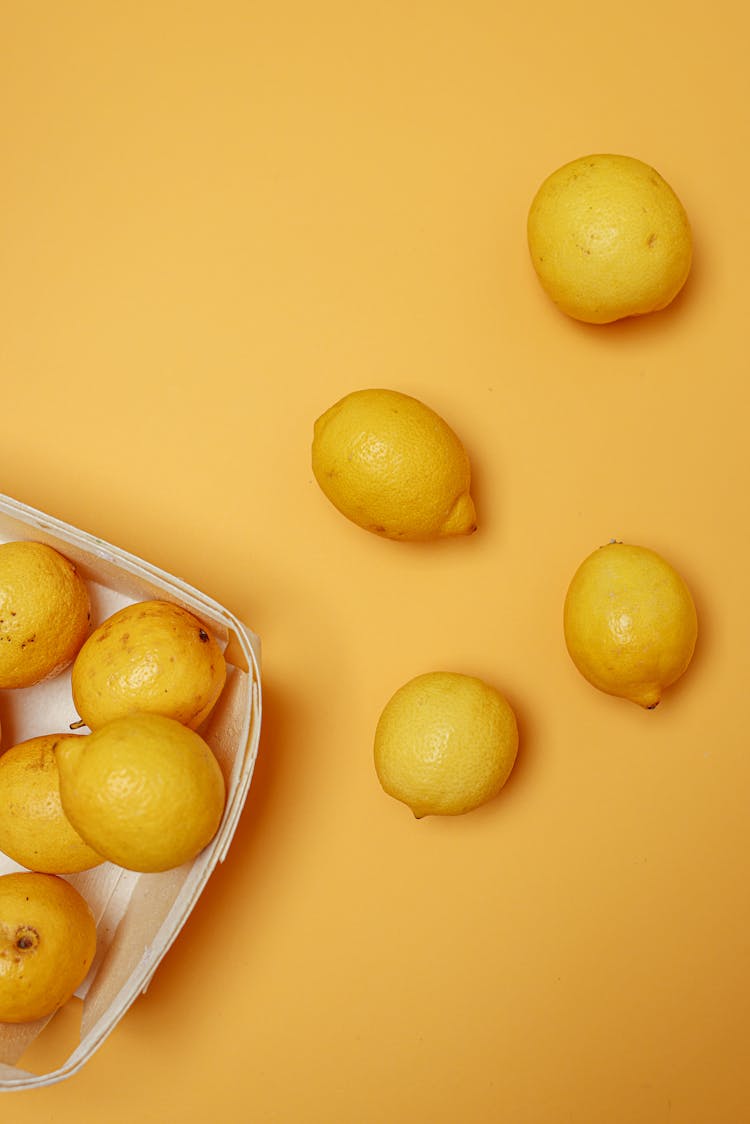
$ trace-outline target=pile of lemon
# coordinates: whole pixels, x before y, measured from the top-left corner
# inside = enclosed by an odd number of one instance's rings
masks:
[[[571,161],[549,176],[537,191],[529,211],[527,229],[530,257],[543,289],[564,313],[579,320],[598,325],[663,309],[678,295],[688,277],[692,258],[692,238],[686,213],[676,194],[654,168],[632,157],[601,153]],[[462,442],[447,422],[424,403],[392,389],[370,388],[349,393],[320,416],[313,427],[312,468],[323,493],[344,516],[366,530],[397,541],[426,540],[473,533],[477,526],[469,459]],[[564,638],[572,660],[585,678],[598,689],[654,709],[664,690],[687,670],[697,639],[697,613],[687,584],[667,561],[648,548],[611,541],[585,559],[570,582],[563,613]],[[374,753],[376,772],[385,792],[408,805],[416,816],[464,814],[496,796],[513,770],[519,739],[515,715],[503,694],[486,682],[456,672],[434,671],[418,676],[398,689],[383,710],[375,732]]]
[[[221,648],[199,620],[175,605],[155,600],[125,607],[92,631],[88,591],[74,565],[48,546],[29,542],[0,545],[0,689],[26,688],[71,666],[72,699],[88,734],[53,731],[7,749],[0,757],[0,849],[28,870],[0,877],[0,1021],[22,1021],[47,1016],[72,994],[90,967],[96,944],[96,925],[84,900],[62,876],[107,861],[138,871],[162,871],[189,861],[215,836],[226,795],[221,768],[198,730],[220,697],[227,673]],[[664,309],[680,291],[690,271],[692,248],[688,219],[676,194],[653,168],[630,157],[595,154],[567,164],[545,179],[531,205],[527,226],[530,257],[543,288],[564,313],[597,325]],[[469,458],[455,430],[428,405],[394,389],[355,390],[334,404],[314,423],[312,470],[323,492],[344,516],[374,534],[404,542],[472,534],[477,526]],[[520,740],[514,711],[502,692],[483,680],[453,671],[429,671],[400,686],[381,712],[374,739],[375,769],[385,791],[410,807],[416,816],[464,814],[496,796],[511,774]],[[593,686],[651,709],[690,663],[697,637],[696,611],[687,585],[669,563],[648,548],[612,541],[586,557],[570,582],[563,613],[564,641],[577,668]]]
[[[62,876],[88,870],[106,861],[140,872],[164,871],[191,861],[217,833],[225,805],[225,781],[218,760],[198,730],[214,708],[224,688],[227,672],[223,650],[202,621],[180,606],[160,599],[129,604],[93,628],[88,586],[72,562],[50,546],[32,540],[0,544],[0,689],[30,688],[70,668],[73,705],[80,719],[70,727],[91,732],[51,731],[6,748],[0,755],[0,850],[27,871],[0,876],[0,1021],[30,1021],[50,1014],[73,993],[90,968],[96,945],[96,926],[87,903]]]

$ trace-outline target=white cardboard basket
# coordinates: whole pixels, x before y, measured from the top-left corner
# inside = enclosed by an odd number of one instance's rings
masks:
[[[88,534],[0,494],[0,541],[33,540],[49,544],[74,562],[89,586],[94,626],[124,604],[156,598],[178,603],[202,620],[224,648],[228,669],[226,688],[205,726],[200,730],[222,765],[228,795],[222,821],[213,842],[190,863],[160,874],[136,874],[109,863],[67,878],[87,899],[97,919],[98,949],[92,968],[75,995],[82,1003],[80,1040],[61,1064],[43,1073],[31,1072],[17,1065],[51,1020],[22,1024],[0,1023],[0,1090],[19,1090],[56,1083],[76,1072],[95,1051],[146,986],[187,919],[215,866],[226,857],[252,778],[259,742],[261,719],[260,639],[217,602],[160,569]],[[78,718],[72,703],[69,671],[33,688],[0,691],[0,715],[3,748],[40,734],[66,732]],[[22,869],[0,851],[0,874]]]

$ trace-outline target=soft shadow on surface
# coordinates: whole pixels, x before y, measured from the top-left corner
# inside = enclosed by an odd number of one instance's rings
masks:
[[[486,486],[486,477],[484,461],[479,451],[467,446],[471,469],[471,476],[470,493],[475,505],[477,530],[469,537],[474,540],[479,539],[492,527],[494,510],[501,506],[502,498],[497,496],[497,491],[491,498]]]
[[[538,746],[536,725],[530,710],[513,695],[503,690],[504,695],[515,713],[519,735],[518,753],[512,771],[496,800],[512,799],[527,786],[538,764]],[[491,801],[483,808],[490,813],[496,801]],[[474,811],[479,812],[484,809],[480,808]]]
[[[713,659],[714,634],[709,605],[704,598],[702,588],[696,585],[691,575],[686,575],[680,570],[691,591],[696,608],[698,627],[696,646],[690,664],[679,680],[667,687],[664,693],[668,706],[685,692],[692,692],[695,683],[699,681],[706,662],[710,665]],[[664,705],[664,699],[659,705]]]
[[[8,702],[8,699],[0,693],[0,754],[6,749],[15,744],[17,740],[16,729],[12,709]]]
[[[504,791],[514,790],[525,786],[538,761],[537,754],[538,747],[535,722],[526,706],[514,698],[508,697],[509,702],[513,709],[516,716],[519,733],[519,745],[517,757],[511,774],[504,787]]]
[[[81,1024],[84,1001],[74,996],[57,1012],[18,1061],[18,1067],[39,1076],[47,1074],[62,1066],[70,1056],[81,1040]]]
[[[173,985],[180,991],[189,990],[191,973],[189,948],[217,940],[217,915],[231,926],[232,904],[241,895],[243,913],[254,893],[254,874],[267,859],[267,842],[271,835],[271,825],[284,816],[282,775],[284,758],[293,742],[287,730],[295,707],[274,684],[263,679],[263,713],[259,751],[245,805],[225,861],[216,867],[178,938],[159,966],[149,987],[145,998],[160,1001],[167,998]],[[243,937],[243,951],[247,951],[250,942]]]

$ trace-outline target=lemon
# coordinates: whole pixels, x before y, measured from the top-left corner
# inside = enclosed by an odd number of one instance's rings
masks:
[[[510,705],[498,691],[478,678],[452,672],[431,672],[416,677],[397,690],[383,709],[375,733],[374,754],[376,773],[385,792],[409,806],[417,818],[432,814],[455,815],[466,813],[496,796],[510,775],[518,751],[518,731],[515,715]]]
[[[211,841],[219,826],[225,802],[225,784],[219,763],[203,737],[177,721],[159,714],[130,714],[112,721],[91,734],[68,738],[57,746],[62,806],[73,826],[95,851],[119,866],[142,872],[164,871],[192,859]]]
[[[578,670],[592,685],[609,694],[631,700],[650,710],[657,706],[664,690],[685,672],[692,658],[697,638],[697,615],[691,594],[684,580],[660,555],[645,547],[612,542],[595,551],[582,562],[570,584],[564,604],[564,636],[569,653]]]
[[[17,1023],[34,1021],[52,1014],[68,1000],[85,977],[94,958],[97,936],[94,918],[88,905],[80,893],[61,877],[37,872],[21,872],[0,875],[0,1022]]]
[[[59,673],[69,665],[90,631],[90,606],[87,586],[73,563],[49,546],[32,540],[0,544],[0,688],[18,688],[32,686]]]
[[[347,394],[315,421],[311,463],[317,481],[325,495],[342,514],[362,528],[388,538],[399,540],[427,540],[446,536],[471,534],[476,528],[476,513],[470,493],[470,465],[468,455],[456,434],[438,414],[416,398],[389,389],[364,389]]]
[[[57,874],[80,872],[100,864],[104,860],[84,842],[69,822],[62,809],[59,791],[59,777],[55,750],[57,745],[73,735],[49,734],[29,739],[6,750],[0,757],[0,849],[14,861],[34,871]]]
[[[599,324],[664,309],[681,290],[689,274],[692,256],[692,238],[686,210],[670,186],[654,168],[630,156],[598,154],[578,158],[556,170],[543,182],[531,204],[527,227],[529,248],[533,265],[544,289],[561,310],[576,319]]]
[[[83,723],[93,730],[122,715],[134,712],[151,712],[165,715],[196,729],[212,710],[225,684],[226,662],[220,646],[203,623],[180,606],[162,600],[150,600],[129,605],[114,613],[94,630],[76,656],[71,673],[73,700]]]

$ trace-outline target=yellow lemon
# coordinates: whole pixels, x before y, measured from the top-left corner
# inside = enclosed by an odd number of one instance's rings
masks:
[[[430,672],[412,679],[396,691],[384,708],[376,727],[374,751],[376,773],[385,792],[409,806],[417,818],[432,814],[456,815],[468,812],[496,796],[510,775],[518,751],[518,731],[515,715],[510,705],[497,690],[477,678],[453,672]]]
[[[147,872],[168,870],[194,858],[211,840],[219,827],[225,800],[225,786],[221,769],[210,747],[198,733],[170,718],[158,714],[132,714],[113,720],[92,734],[68,738],[57,746],[62,806],[69,820],[89,845],[111,862],[132,870]]]
[[[476,529],[476,513],[470,493],[470,466],[468,456],[458,436],[436,412],[415,398],[393,390],[368,389],[351,392],[326,411],[315,423],[311,465],[316,479],[325,495],[343,515],[368,531],[396,540],[427,540],[446,536],[470,534]]]
[[[69,665],[90,631],[90,606],[87,586],[73,563],[49,546],[38,542],[20,541],[0,544],[0,688],[16,688],[32,686],[59,673]]]
[[[122,715],[134,712],[153,712],[173,718],[192,728],[197,728],[212,710],[225,684],[226,664],[221,648],[204,624],[189,612],[174,604],[159,600],[133,603],[114,613],[94,630],[77,655],[71,672],[73,701],[84,724],[93,730]]]
[[[697,616],[692,596],[685,582],[669,563],[651,549],[612,541],[595,551],[583,561],[571,581],[564,604],[564,636],[569,653],[579,671],[592,685],[609,694],[629,699],[650,710],[659,703],[663,690],[683,675],[691,660],[697,639]]]
[[[692,237],[685,209],[673,190],[655,169],[637,159],[624,155],[596,154],[576,159],[553,172],[541,185],[531,205],[527,223],[528,241],[532,262],[544,289],[561,310],[577,320],[601,324],[662,309],[672,301],[688,278],[692,256]]]
[[[17,1023],[34,1021],[52,1014],[69,999],[86,976],[95,955],[97,935],[94,918],[88,905],[80,893],[61,877],[37,872],[19,872],[0,876],[0,1022]]]
[[[79,872],[100,864],[104,860],[84,842],[69,822],[63,811],[60,798],[56,746],[73,735],[49,734],[32,738],[7,749],[0,757],[0,849],[13,860],[33,871],[60,874]]]

